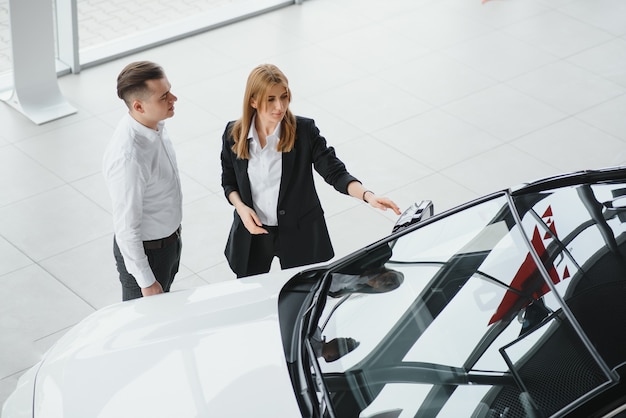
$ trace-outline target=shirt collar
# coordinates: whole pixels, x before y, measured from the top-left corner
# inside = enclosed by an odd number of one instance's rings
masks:
[[[159,128],[156,131],[152,129],[147,127],[139,122],[130,115],[130,113],[127,113],[127,116],[130,121],[132,127],[136,131],[141,135],[148,138],[155,138],[159,137],[163,131],[164,125],[164,121],[160,121],[157,126]]]
[[[255,147],[260,149],[260,144],[259,140],[258,133],[255,126],[256,115],[254,115],[250,125],[248,139],[251,145]],[[280,138],[281,128],[282,123],[279,123],[273,133],[267,137],[267,141],[268,145],[271,145],[271,150],[277,150],[277,146]]]

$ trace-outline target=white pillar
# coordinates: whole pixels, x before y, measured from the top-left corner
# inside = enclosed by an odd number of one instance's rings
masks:
[[[78,24],[78,19],[77,0],[56,0],[56,13],[57,23],[56,27],[57,33],[57,52],[59,61],[69,66],[71,73],[76,74],[80,72]]]
[[[14,81],[13,90],[1,99],[37,124],[41,124],[47,122],[76,113],[77,110],[68,103],[61,93],[58,84],[55,61],[54,34],[52,0],[9,0],[9,12],[13,60],[13,75]]]

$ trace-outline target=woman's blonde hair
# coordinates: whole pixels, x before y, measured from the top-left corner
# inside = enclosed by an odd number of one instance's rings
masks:
[[[251,102],[253,98],[262,106],[266,106],[268,93],[273,86],[278,85],[285,87],[288,95],[289,102],[291,102],[291,93],[289,89],[287,78],[278,67],[272,64],[261,64],[253,69],[247,80],[243,103],[243,112],[242,117],[235,122],[232,127],[231,132],[234,142],[232,149],[239,159],[250,159],[248,143],[249,131],[252,120],[257,110],[251,106]],[[296,121],[295,117],[288,107],[281,123],[281,133],[277,148],[279,152],[288,152],[292,150],[295,142],[296,134]]]

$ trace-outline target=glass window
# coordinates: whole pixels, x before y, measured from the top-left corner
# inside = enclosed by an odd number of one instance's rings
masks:
[[[10,75],[10,71],[12,70],[12,60],[11,39],[11,35],[9,23],[9,0],[0,0],[0,77]],[[0,90],[4,89],[6,83],[0,83]]]
[[[611,369],[623,360],[621,354],[626,352],[626,327],[623,322],[626,314],[626,260],[626,211],[624,206],[626,193],[626,184],[621,183],[581,185],[517,199],[516,204],[519,208],[525,233],[533,238],[533,246],[541,256],[543,266],[548,273],[559,296],[565,300],[567,305],[591,342]],[[554,300],[554,295],[547,293],[544,300]],[[546,284],[540,292],[550,292]],[[611,330],[611,336],[606,334],[606,330]]]
[[[387,244],[382,245],[361,258],[332,272],[332,281],[318,325],[317,337],[323,342],[349,337],[359,344],[345,347],[342,357],[332,362],[319,357],[319,365],[336,413],[343,417],[370,417],[391,410],[399,417],[429,416],[446,417],[472,416],[481,417],[500,416],[515,417],[551,415],[610,380],[563,312],[560,300],[552,294],[535,262],[523,233],[537,229],[542,240],[551,226],[542,216],[550,203],[549,195],[535,197],[538,217],[529,210],[523,213],[523,230],[516,223],[506,196],[502,195],[428,224]],[[576,385],[563,384],[564,375],[569,374]],[[562,230],[578,230],[574,220]],[[576,274],[575,262],[570,260],[572,274]],[[539,253],[541,248],[534,239],[533,247]],[[589,258],[595,249],[586,249]],[[560,198],[552,195],[554,203]]]
[[[118,0],[51,0],[53,9],[55,29],[54,33],[57,63],[57,71],[62,74],[70,70],[76,72],[80,69],[95,65],[188,36],[195,34],[293,3],[285,0],[198,0],[181,2],[166,0],[138,0],[134,1]],[[9,13],[9,0],[0,0],[0,90],[10,90],[13,86],[13,58],[11,42],[11,25]]]

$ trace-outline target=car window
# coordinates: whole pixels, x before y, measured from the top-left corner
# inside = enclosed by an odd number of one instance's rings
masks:
[[[351,339],[358,344],[344,347],[345,354],[329,361],[320,356],[319,365],[336,414],[342,417],[407,417],[422,416],[455,417],[468,416],[485,417],[498,416],[519,417],[554,414],[612,380],[603,362],[587,344],[563,311],[562,300],[551,292],[530,250],[529,241],[538,252],[537,242],[522,235],[537,228],[543,241],[547,221],[529,209],[551,205],[547,195],[528,202],[520,228],[507,196],[503,194],[430,223],[379,247],[379,251],[369,253],[348,268],[334,271],[323,311],[318,322],[318,336],[322,342]],[[565,372],[573,374],[576,386],[556,385],[554,375]],[[387,277],[382,285],[377,282],[379,276]],[[577,228],[573,220],[570,229]]]
[[[526,234],[533,237],[533,245],[540,254],[543,267],[550,276],[553,287],[559,297],[563,299],[577,322],[607,365],[612,368],[623,361],[623,354],[626,350],[626,337],[622,331],[626,313],[626,275],[626,199],[626,185],[622,183],[587,184],[541,193],[540,199],[520,198],[515,201],[523,220],[522,224]],[[554,300],[555,295],[546,284],[541,292],[546,292],[545,301]],[[607,335],[607,330],[617,331]]]

